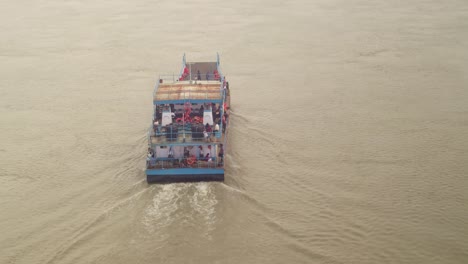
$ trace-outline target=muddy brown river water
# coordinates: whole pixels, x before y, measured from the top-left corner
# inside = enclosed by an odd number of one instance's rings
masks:
[[[386,263],[468,263],[468,2],[464,0],[430,0],[386,1],[380,0],[188,1],[100,1],[80,0],[4,1],[0,5],[0,263]],[[151,124],[152,94],[158,74],[179,72],[184,51],[190,61],[214,60],[217,51],[232,91],[232,113],[225,183],[204,183],[148,185],[145,178],[146,130]]]

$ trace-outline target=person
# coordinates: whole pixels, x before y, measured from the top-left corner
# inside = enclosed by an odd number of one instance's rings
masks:
[[[201,80],[201,74],[199,69],[197,72],[197,79],[200,80]]]
[[[149,168],[154,164],[154,160],[155,154],[152,148],[148,148],[148,152],[146,162],[147,168]]]
[[[150,148],[148,148],[148,158],[154,158],[154,153],[152,149]]]
[[[208,138],[209,136],[206,130],[204,130],[203,133],[205,140],[206,141],[208,141]]]
[[[224,134],[225,132],[227,122],[226,121],[226,115],[223,115],[222,121],[223,127],[222,128]]]
[[[221,143],[220,145],[220,149],[218,155],[220,158],[220,163],[223,163],[224,153],[223,145]]]
[[[204,111],[204,107],[202,104],[199,111],[199,115],[203,117]]]
[[[203,152],[203,147],[201,146],[199,146],[200,151],[199,154],[199,158],[203,158],[204,157]]]
[[[160,129],[158,120],[157,119],[154,123],[154,129],[155,133],[160,133]]]
[[[174,157],[172,147],[170,147],[169,151],[168,158],[173,158]]]
[[[209,70],[207,73],[206,71],[206,80],[209,80],[209,76],[210,76]]]
[[[146,159],[146,167],[149,168],[151,167],[152,163],[151,158],[149,152],[148,155]]]
[[[208,135],[209,140],[211,141],[211,136],[213,135],[212,131],[212,127],[207,123],[208,127],[207,125],[206,131]]]
[[[221,113],[220,109],[220,105],[219,104],[216,108],[214,116],[216,118],[220,118],[220,113]]]
[[[219,132],[219,128],[220,130],[219,126],[219,125],[220,124],[216,123],[214,128],[214,132]]]

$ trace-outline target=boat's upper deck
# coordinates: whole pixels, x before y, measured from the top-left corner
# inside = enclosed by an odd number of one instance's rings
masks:
[[[154,95],[154,99],[153,99],[155,103],[162,103],[170,101],[184,101],[191,100],[189,101],[197,100],[218,101],[222,101],[222,93],[220,81],[178,81],[171,83],[160,83]]]
[[[221,103],[223,99],[223,88],[222,77],[218,70],[218,62],[185,62],[185,56],[184,56],[182,69],[180,75],[161,75],[153,96],[153,100],[154,104],[173,104],[190,102],[195,103]]]

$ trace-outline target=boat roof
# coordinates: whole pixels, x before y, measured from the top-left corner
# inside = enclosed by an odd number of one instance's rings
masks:
[[[170,83],[160,83],[155,93],[153,100],[154,104],[172,104],[170,103],[178,104],[187,102],[196,103],[207,103],[211,102],[216,103],[222,103],[222,96],[221,83],[218,81],[177,81]]]

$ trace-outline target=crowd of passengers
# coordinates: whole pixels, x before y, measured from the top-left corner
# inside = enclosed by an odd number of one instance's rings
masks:
[[[220,105],[215,106],[217,105],[214,103],[211,104],[212,113],[214,120],[214,125],[212,126],[206,123],[204,127],[203,135],[206,141],[211,141],[211,137],[217,132],[219,132],[221,123],[222,123],[222,132],[225,133],[226,126],[229,115],[226,111],[221,118],[221,112]],[[156,135],[161,134],[161,126],[159,121],[162,116],[162,108],[158,107],[156,111],[156,118],[153,125],[153,129]],[[183,117],[183,114],[181,113],[176,114],[175,107],[174,103],[169,105],[172,115],[172,123],[165,126],[167,127],[173,125],[171,124],[176,124],[176,120]],[[197,112],[191,112],[190,117],[194,120],[203,120],[204,108],[205,108],[203,104]]]
[[[205,155],[202,146],[199,146],[199,153],[197,158],[194,154],[191,157],[188,147],[184,147],[184,156],[179,158],[175,158],[171,147],[167,155],[168,161],[172,163],[172,165],[178,165],[181,167],[189,167],[195,163],[198,163],[198,161],[202,161],[207,162],[208,166],[212,164],[214,160],[211,156],[209,150]],[[224,158],[224,151],[223,144],[219,144],[220,147],[218,153],[218,164],[223,164]],[[150,160],[155,159],[155,153],[152,148],[148,148],[148,167],[150,164]],[[211,145],[207,148],[211,150]]]

